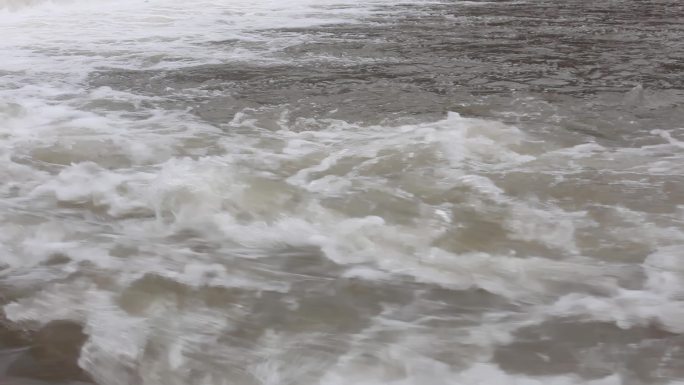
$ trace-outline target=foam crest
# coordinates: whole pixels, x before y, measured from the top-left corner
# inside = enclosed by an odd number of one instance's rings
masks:
[[[62,106],[59,111],[34,118],[21,112],[21,106],[4,109],[15,118],[8,140],[15,142],[15,155],[38,144],[63,152],[75,151],[82,157],[51,171],[29,173],[28,179],[34,186],[27,198],[49,208],[67,207],[94,213],[93,222],[63,229],[55,218],[30,227],[36,235],[28,238],[19,227],[3,233],[3,243],[25,258],[8,261],[12,274],[47,263],[52,255],[65,255],[69,262],[53,272],[42,274],[44,290],[5,306],[7,317],[15,322],[36,321],[42,313],[86,323],[89,336],[80,363],[104,384],[132,381],[155,384],[158,378],[183,378],[188,367],[203,367],[189,356],[210,348],[217,358],[237,354],[216,341],[217,336],[237,326],[247,310],[232,305],[222,310],[206,308],[212,291],[232,293],[259,306],[262,296],[243,293],[266,292],[273,296],[288,296],[298,283],[291,276],[319,280],[317,274],[281,271],[271,265],[274,258],[310,258],[313,269],[318,263],[339,271],[340,277],[365,282],[385,282],[397,279],[458,292],[480,291],[514,303],[528,304],[531,318],[521,319],[512,330],[469,334],[478,348],[473,354],[485,360],[495,346],[510,340],[515,328],[540,322],[549,316],[576,317],[613,323],[625,328],[653,324],[672,332],[681,332],[681,277],[672,269],[677,248],[664,248],[648,257],[642,266],[647,278],[642,289],[622,289],[620,280],[633,274],[620,264],[604,264],[584,255],[577,231],[595,226],[587,212],[566,210],[549,202],[511,196],[496,175],[537,167],[537,160],[547,154],[519,129],[504,124],[450,114],[440,121],[396,126],[366,126],[333,120],[318,122],[320,131],[298,130],[281,122],[275,130],[263,128],[245,112],[215,144],[216,130],[179,111],[175,125],[153,111],[147,118],[128,121],[136,129],[121,135],[139,146],[141,154],[152,154],[159,144],[212,143],[215,154],[185,155],[177,153],[141,158],[133,152],[120,153],[124,160],[109,170],[102,159],[90,160],[76,144],[87,138],[114,132],[123,115],[88,113]],[[387,357],[408,362],[395,383],[423,383],[449,377],[470,383],[491,381],[579,383],[574,378],[561,376],[541,379],[510,375],[493,366],[477,366],[457,372],[427,356],[402,356],[402,342]],[[500,238],[533,246],[538,255],[517,255],[515,251],[468,251],[458,229],[479,225],[478,218],[494,213],[499,216]],[[277,354],[262,361],[250,355],[250,376],[266,382],[283,382],[300,372]],[[360,375],[359,381],[371,384],[389,381],[386,373],[352,366],[325,370],[324,383],[334,383]],[[47,129],[38,142],[30,140],[25,119],[44,119],[44,126],[61,124],[59,133]],[[88,235],[97,225],[97,216],[104,212],[111,219],[101,239]],[[577,158],[604,156],[605,148],[590,146],[570,154]],[[131,97],[102,88],[89,95],[127,100]],[[140,354],[152,343],[168,353],[164,358]],[[641,233],[644,242],[663,243],[663,232]],[[625,211],[619,215],[638,224],[642,214]],[[63,282],[57,279],[80,271],[84,278]],[[185,314],[174,323],[167,323],[168,311]],[[299,300],[287,299],[292,312],[302,306]],[[563,295],[568,284],[578,288],[575,294]],[[65,137],[72,139],[72,147],[58,147]],[[615,376],[596,381],[621,383]],[[101,152],[103,140],[89,143]],[[176,298],[203,298],[188,304]],[[418,339],[407,344],[426,349]],[[131,378],[116,377],[123,372],[131,373]],[[393,209],[367,202],[384,202]],[[510,316],[505,311],[491,319]],[[631,237],[616,230],[617,237]],[[85,240],[97,246],[84,247]],[[97,266],[91,271],[79,266]]]
[[[684,290],[684,276],[678,264],[682,250],[682,246],[670,246],[662,248],[648,256],[642,266],[646,279],[643,290],[619,290],[613,297],[599,297],[575,294],[570,294],[560,299],[552,308],[555,313],[564,316],[571,315],[612,322],[623,328],[642,326],[648,327],[655,326],[674,333],[683,333],[684,301],[682,301]]]

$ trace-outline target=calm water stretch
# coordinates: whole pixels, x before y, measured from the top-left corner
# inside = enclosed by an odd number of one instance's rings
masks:
[[[0,385],[202,385],[684,385],[684,1],[674,0],[385,1],[381,0],[0,0]]]

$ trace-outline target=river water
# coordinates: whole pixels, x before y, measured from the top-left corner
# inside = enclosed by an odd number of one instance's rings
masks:
[[[528,1],[254,0],[0,0],[0,381],[9,384],[95,383],[101,385],[458,385],[684,384],[684,3],[676,0],[532,0]]]

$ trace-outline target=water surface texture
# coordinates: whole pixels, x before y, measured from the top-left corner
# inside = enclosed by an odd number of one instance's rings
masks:
[[[3,384],[196,385],[599,385],[684,384],[684,3],[677,0],[394,1],[390,0],[0,0],[0,380]]]

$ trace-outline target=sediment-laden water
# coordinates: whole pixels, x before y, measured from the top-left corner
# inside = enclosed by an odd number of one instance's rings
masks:
[[[15,384],[96,383],[100,385],[391,385],[684,384],[684,4],[676,0],[519,1],[261,0],[52,0],[0,0],[0,382]]]

